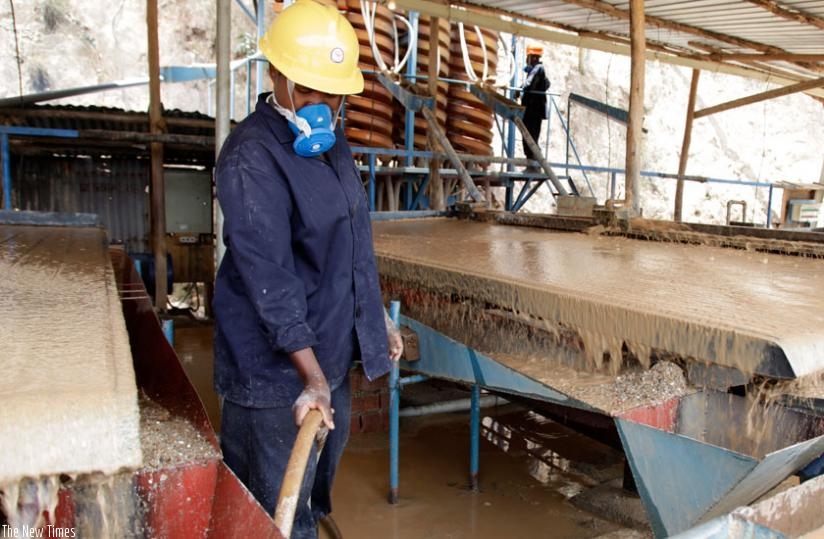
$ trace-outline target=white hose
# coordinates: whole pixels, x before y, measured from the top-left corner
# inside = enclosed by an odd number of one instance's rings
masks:
[[[517,63],[514,52],[509,45],[507,41],[502,38],[500,34],[498,36],[499,47],[503,48],[508,64],[507,75],[504,81],[500,83],[496,72],[496,80],[494,86],[497,88],[504,88],[508,87],[515,73]]]
[[[384,72],[388,70],[386,65],[377,47],[374,34],[374,19],[377,8],[374,2],[368,2],[364,0],[360,0],[361,11],[364,21],[364,25],[366,29],[374,59],[381,72]],[[370,9],[370,4],[374,5],[374,10]]]
[[[387,66],[377,46],[375,36],[375,26],[374,24],[378,6],[376,2],[372,2],[365,0],[360,0],[361,12],[364,20],[364,24],[369,40],[372,53],[378,67],[381,72],[391,72],[398,75],[408,60],[412,51],[417,45],[417,37],[410,22],[404,17],[398,14],[395,14],[392,21],[394,46],[395,44],[394,57],[395,64],[391,69]],[[410,36],[407,50],[405,56],[400,61],[398,60],[399,40],[399,33],[394,19],[398,19],[406,25]]]
[[[480,29],[477,25],[474,27],[482,49],[483,57],[483,62],[482,81],[486,81],[488,77],[488,65],[489,65],[486,45],[483,34],[482,34]]]
[[[471,63],[468,52],[465,35],[463,22],[458,21],[458,25],[462,54],[466,74],[471,82],[476,82],[478,78]]]
[[[395,30],[396,66],[393,70],[394,73],[400,73],[410,57],[412,51],[416,49],[417,45],[417,33],[408,19],[399,14],[395,14],[395,18],[399,19],[407,26],[409,38],[407,45],[407,51],[403,58],[399,63],[397,60],[397,50],[399,49],[398,38],[398,33],[396,27]]]

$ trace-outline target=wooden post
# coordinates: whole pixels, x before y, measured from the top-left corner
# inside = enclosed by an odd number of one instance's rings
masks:
[[[428,94],[434,98],[434,112],[437,112],[438,73],[440,25],[438,17],[430,17],[429,26],[428,77]],[[432,158],[429,162],[429,177],[430,209],[441,211],[446,209],[446,199],[444,191],[444,182],[439,173],[441,162],[440,158]],[[438,143],[436,138],[430,129],[429,140],[431,149],[435,152],[443,151]]]
[[[155,308],[162,312],[166,310],[168,282],[166,256],[165,190],[163,172],[163,144],[159,142],[151,142],[150,220],[151,240],[155,263]],[[150,85],[150,102],[149,111],[150,133],[155,134],[163,133],[165,129],[161,106],[158,31],[158,19],[157,0],[147,0],[148,54]]]
[[[625,195],[626,205],[633,217],[639,214],[638,188],[640,175],[641,151],[641,143],[644,109],[645,43],[644,0],[631,0],[630,7],[631,55],[631,78],[629,106],[627,127]]]
[[[683,192],[684,186],[683,176],[685,175],[691,138],[692,126],[694,117],[697,89],[700,73],[699,69],[693,69],[685,124],[683,140],[679,162],[678,175],[675,197],[674,220],[678,222],[682,221]]]

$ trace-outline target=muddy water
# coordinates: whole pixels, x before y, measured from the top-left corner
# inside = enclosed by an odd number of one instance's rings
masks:
[[[381,274],[443,293],[453,293],[576,329],[581,338],[590,361],[598,368],[605,353],[618,358],[625,343],[644,365],[649,365],[650,350],[658,349],[738,368],[745,373],[755,373],[771,346],[782,350],[798,377],[819,369],[824,350],[824,299],[818,291],[824,289],[824,261],[715,247],[662,243],[443,219],[374,222],[374,236]]]
[[[178,322],[175,326],[175,350],[187,375],[194,386],[207,413],[208,418],[217,433],[220,429],[220,411],[219,400],[213,388],[213,327],[209,324],[185,325]]]
[[[480,462],[480,493],[468,491],[469,433],[467,415],[462,413],[402,418],[400,460],[400,503],[392,507],[387,502],[389,471],[388,433],[374,433],[352,436],[343,457],[333,493],[334,518],[345,538],[419,538],[592,537],[618,529],[617,525],[574,507],[569,498],[596,484],[620,478],[623,470],[622,456],[613,450],[532,413],[508,406],[483,411]],[[219,412],[211,381],[212,355],[210,326],[176,327],[175,347],[214,424],[218,426]]]
[[[333,494],[333,516],[344,538],[467,538],[536,537],[571,538],[594,537],[620,528],[573,506],[568,499],[598,481],[621,476],[622,460],[614,452],[526,412],[485,414],[480,456],[480,492],[468,491],[469,434],[466,413],[402,419],[399,471],[399,503],[394,506],[387,504],[389,459],[386,434],[372,434],[353,437],[343,457]]]

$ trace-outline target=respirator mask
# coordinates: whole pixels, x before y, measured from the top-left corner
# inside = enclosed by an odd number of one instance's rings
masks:
[[[295,153],[302,157],[315,157],[327,151],[334,146],[336,138],[334,130],[342,103],[338,108],[333,117],[331,108],[324,103],[316,103],[304,106],[295,112],[293,101],[291,105],[291,109],[287,109],[279,104],[275,98],[273,92],[268,99],[269,103],[286,119],[291,130],[296,136],[293,146]],[[294,84],[291,80],[287,80],[289,96],[291,102],[294,89]]]

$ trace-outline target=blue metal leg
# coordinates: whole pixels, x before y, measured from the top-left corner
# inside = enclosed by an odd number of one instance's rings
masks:
[[[476,384],[472,386],[471,401],[471,410],[470,425],[471,431],[470,435],[471,439],[470,458],[470,489],[474,491],[478,490],[479,449],[480,431],[480,386]]]
[[[389,382],[390,390],[390,464],[390,490],[388,500],[390,504],[396,504],[398,500],[398,491],[399,479],[398,475],[399,453],[399,400],[400,396],[399,367],[397,362],[393,362],[390,374]],[[397,300],[390,303],[390,316],[395,324],[398,325],[400,304]]]
[[[165,319],[161,322],[164,335],[171,346],[174,347],[174,321],[171,319]]]
[[[8,210],[12,210],[12,203],[11,190],[12,186],[10,156],[8,135],[5,133],[0,133],[0,149],[3,173],[2,176],[3,198],[3,204],[2,209]]]

